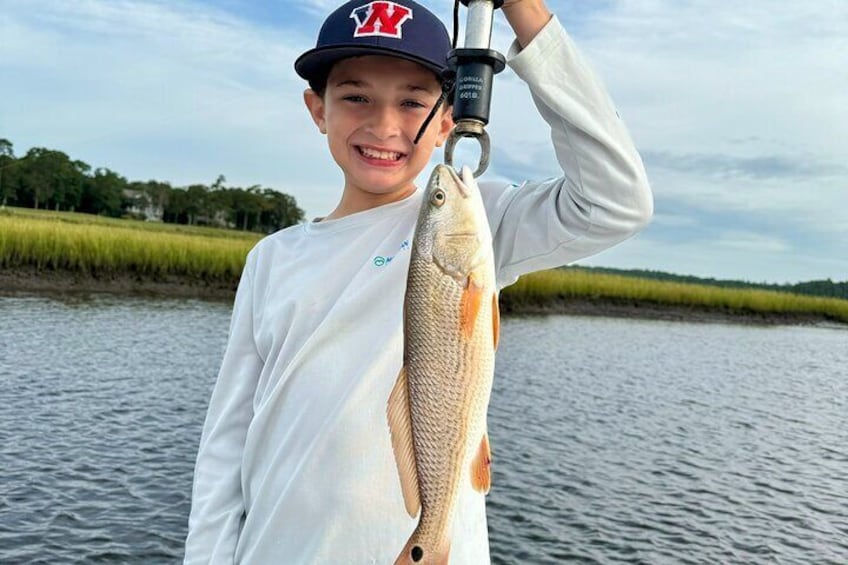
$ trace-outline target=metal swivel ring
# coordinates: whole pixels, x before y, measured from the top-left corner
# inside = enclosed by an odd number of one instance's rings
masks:
[[[462,127],[462,124],[458,124],[451,132],[446,142],[445,149],[445,164],[453,167],[453,153],[456,145],[460,138],[465,137],[471,137],[476,138],[480,145],[481,151],[479,163],[477,168],[472,175],[476,178],[483,174],[488,168],[490,156],[490,140],[488,135],[481,124],[470,127]]]

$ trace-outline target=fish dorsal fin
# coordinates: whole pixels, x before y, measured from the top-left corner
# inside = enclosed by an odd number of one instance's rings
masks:
[[[472,275],[468,275],[465,288],[464,288],[461,300],[460,321],[461,335],[467,339],[470,339],[473,333],[475,323],[481,307],[483,294],[483,286],[478,284],[474,279]]]
[[[500,321],[499,310],[498,293],[494,291],[493,296],[492,312],[493,322],[493,333],[494,349],[497,350],[499,341]]]
[[[420,507],[420,500],[418,480],[413,444],[406,371],[406,367],[402,367],[388,401],[387,408],[387,414],[392,444],[399,475],[405,506],[408,513],[413,518],[418,514]]]
[[[487,433],[484,433],[476,454],[472,461],[471,472],[471,481],[474,489],[484,494],[488,494],[491,486],[491,451]]]

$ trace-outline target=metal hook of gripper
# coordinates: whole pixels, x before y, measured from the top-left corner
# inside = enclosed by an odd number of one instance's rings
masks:
[[[472,173],[475,178],[481,176],[488,168],[490,157],[490,138],[485,130],[482,122],[468,120],[464,120],[457,124],[450,133],[446,142],[444,153],[445,164],[449,166],[453,167],[453,155],[455,147],[459,140],[464,137],[471,137],[476,139],[480,146],[480,157],[477,169]]]

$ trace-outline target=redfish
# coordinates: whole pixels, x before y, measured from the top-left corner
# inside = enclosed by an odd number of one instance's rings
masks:
[[[431,175],[424,196],[412,246],[404,307],[404,364],[388,401],[387,414],[406,510],[412,518],[419,516],[418,524],[395,564],[447,564],[449,560],[452,523],[460,489],[471,487],[485,495],[491,486],[491,458],[486,418],[493,377],[495,353],[499,332],[499,311],[491,233],[480,192],[469,168],[463,168],[461,179],[451,166],[438,165]]]

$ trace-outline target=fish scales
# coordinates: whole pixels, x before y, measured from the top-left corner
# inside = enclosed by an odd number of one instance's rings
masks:
[[[473,332],[474,340],[464,341],[459,334],[459,313],[463,289],[457,281],[446,277],[431,262],[417,261],[411,268],[409,284],[413,294],[430,295],[429,304],[412,302],[408,316],[410,328],[408,350],[419,354],[409,359],[407,366],[414,440],[419,473],[427,476],[428,482],[421,489],[422,504],[425,513],[436,506],[440,496],[455,496],[456,485],[461,477],[451,475],[451,469],[460,465],[469,447],[463,439],[478,444],[482,433],[474,438],[468,424],[480,419],[478,413],[488,405],[488,398],[481,389],[491,386],[477,377],[480,372],[486,372],[487,357],[491,358],[492,340],[485,328]],[[476,322],[481,327],[491,316],[491,303],[482,306]],[[418,286],[430,292],[418,293]],[[428,312],[438,303],[437,312]]]
[[[451,168],[440,165],[435,169],[428,184],[413,241],[404,307],[404,367],[389,400],[388,415],[407,512],[419,516],[418,525],[396,563],[448,563],[451,527],[459,490],[466,485],[485,494],[490,480],[486,416],[494,368],[494,352],[498,329],[497,301],[491,235],[479,191],[469,169],[464,170],[461,180]]]

